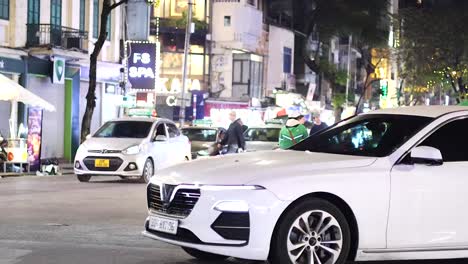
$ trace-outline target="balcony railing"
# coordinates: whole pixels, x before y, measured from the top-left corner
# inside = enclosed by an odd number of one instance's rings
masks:
[[[77,29],[50,24],[27,24],[27,47],[58,47],[66,49],[74,49],[85,52],[84,42],[88,37],[88,32],[84,31],[81,31]]]

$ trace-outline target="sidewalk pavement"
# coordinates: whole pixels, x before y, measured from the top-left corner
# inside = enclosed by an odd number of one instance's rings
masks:
[[[74,175],[74,169],[73,164],[69,163],[65,163],[67,164],[59,164],[60,168],[58,172],[57,176],[72,175]],[[29,173],[0,173],[0,178],[16,177],[31,176],[36,176],[41,177],[35,173],[37,172],[31,172]]]

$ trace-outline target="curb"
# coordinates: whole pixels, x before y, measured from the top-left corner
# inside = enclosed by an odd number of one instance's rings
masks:
[[[2,178],[6,178],[25,177],[41,177],[60,176],[70,176],[74,175],[74,172],[64,172],[66,173],[61,173],[54,175],[47,175],[41,176],[37,175],[34,173],[0,173],[0,179]]]

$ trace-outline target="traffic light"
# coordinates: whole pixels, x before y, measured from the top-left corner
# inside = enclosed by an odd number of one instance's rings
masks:
[[[384,80],[381,80],[380,83],[380,93],[381,97],[387,97],[388,95],[388,82]]]

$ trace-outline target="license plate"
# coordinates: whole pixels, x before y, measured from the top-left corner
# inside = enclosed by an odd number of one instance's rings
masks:
[[[174,220],[172,219],[155,216],[150,216],[149,221],[149,229],[157,231],[172,234],[177,234],[178,224],[178,220]]]
[[[109,168],[110,166],[110,161],[107,159],[96,159],[95,162],[95,167],[100,168]]]

